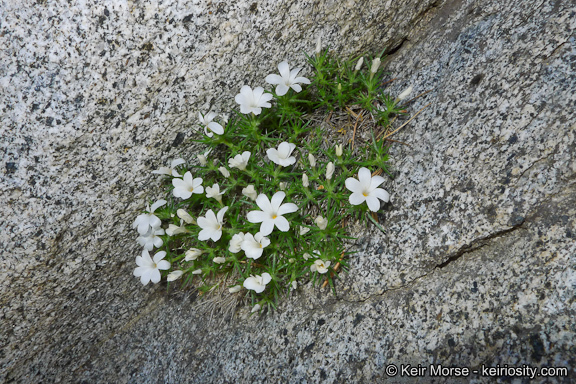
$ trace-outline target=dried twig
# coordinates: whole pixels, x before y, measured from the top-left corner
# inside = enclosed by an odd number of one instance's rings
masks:
[[[429,103],[422,108],[413,116],[407,121],[398,128],[390,133],[384,136],[383,139],[386,139],[390,136],[399,131],[399,130],[405,126],[412,120],[427,107],[432,104],[430,103]]]

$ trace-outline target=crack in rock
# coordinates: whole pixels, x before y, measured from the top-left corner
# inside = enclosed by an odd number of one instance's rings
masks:
[[[433,270],[440,269],[444,268],[453,262],[459,259],[467,253],[469,253],[488,245],[488,241],[496,238],[504,236],[520,228],[524,224],[525,220],[523,217],[520,222],[504,230],[498,231],[482,238],[478,238],[460,248],[455,255],[452,256],[442,263],[438,264],[434,266]]]

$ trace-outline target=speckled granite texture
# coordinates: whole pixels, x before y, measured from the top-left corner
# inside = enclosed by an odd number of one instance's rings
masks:
[[[571,378],[552,378],[552,382],[573,382],[576,376],[576,132],[576,6],[570,1],[450,1],[340,2],[325,1],[247,2],[100,2],[0,1],[0,141],[2,156],[0,188],[5,202],[0,209],[0,381],[27,382],[231,383],[236,382],[417,382],[417,378],[387,377],[387,364],[442,364],[472,368],[497,364],[568,367]],[[280,305],[278,312],[245,319],[245,308],[233,320],[208,319],[190,293],[166,293],[162,286],[144,287],[131,275],[138,250],[130,224],[158,183],[149,172],[176,155],[192,159],[195,115],[213,105],[223,110],[244,82],[257,85],[283,58],[302,65],[302,50],[312,51],[317,34],[342,55],[402,46],[387,62],[394,94],[411,84],[417,93],[431,91],[411,104],[411,112],[432,104],[394,138],[410,145],[392,147],[396,179],[386,183],[393,198],[380,215],[388,234],[372,229],[358,242],[349,275],[339,282],[337,298],[327,291],[304,287]],[[435,382],[495,382],[490,378],[473,374],[466,378],[434,378]],[[501,382],[528,382],[502,377]]]

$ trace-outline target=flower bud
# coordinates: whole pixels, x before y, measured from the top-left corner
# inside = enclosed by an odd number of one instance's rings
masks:
[[[407,97],[408,97],[411,92],[412,92],[413,88],[414,87],[410,86],[402,92],[397,98],[396,100],[399,101],[403,100]]]
[[[371,70],[369,71],[373,74],[377,74],[376,73],[381,64],[381,62],[380,58],[375,58],[372,62]]]
[[[177,226],[173,224],[169,224],[169,226],[166,230],[165,233],[169,236],[174,236],[178,234],[191,232],[183,226]]]
[[[326,229],[328,224],[328,220],[327,219],[322,217],[323,216],[319,216],[314,220],[315,222],[321,230],[325,230]]]
[[[215,257],[213,260],[213,262],[218,264],[222,264],[226,262],[226,258],[224,257]]]
[[[188,224],[196,224],[195,220],[193,219],[191,215],[190,215],[183,209],[178,209],[177,212],[178,217],[182,220]]]
[[[314,156],[310,152],[308,156],[308,157],[311,167],[315,167],[316,165],[316,160]]]
[[[205,155],[201,154],[197,155],[197,157],[199,161],[202,166],[206,166],[207,164],[207,159]]]
[[[356,64],[355,71],[359,71],[361,68],[363,64],[364,58],[362,57],[361,56],[359,60],[358,60]]]
[[[229,287],[229,292],[232,293],[236,293],[240,291],[242,287],[239,285],[235,285],[237,286],[234,286],[230,288]]]
[[[183,275],[183,271],[179,270],[177,270],[168,274],[167,279],[168,282],[174,281],[178,279]]]
[[[251,313],[253,313],[259,311],[261,308],[260,304],[257,304],[252,308]]]
[[[303,235],[309,232],[310,230],[310,228],[306,227],[300,226],[299,234],[302,235]]]
[[[192,272],[193,275],[197,275],[202,274],[202,269],[198,269],[193,271]]]
[[[326,173],[326,179],[331,180],[332,177],[334,173],[335,169],[335,167],[333,163],[331,162],[329,162],[327,166]]]
[[[242,189],[242,194],[247,197],[254,201],[255,201],[257,197],[257,193],[255,190],[254,185],[248,185],[247,187]]]
[[[302,181],[303,185],[305,188],[309,187],[309,181],[308,177],[304,172],[302,176]]]
[[[193,248],[185,252],[185,261],[192,261],[197,259],[203,252],[200,250],[196,248]]]
[[[243,241],[244,241],[245,235],[243,232],[239,232],[239,233],[234,235],[230,241],[229,247],[229,251],[232,253],[236,253],[240,252]]]
[[[279,185],[281,191],[285,191],[287,184],[284,182],[280,182]]]
[[[230,173],[225,167],[221,166],[220,168],[219,166],[219,170],[225,178],[226,178],[230,177]]]
[[[319,34],[316,41],[316,46],[315,51],[316,55],[319,55],[321,52],[321,37]]]
[[[340,93],[342,91],[342,87],[341,83],[338,83],[338,84],[337,88]]]
[[[343,153],[343,145],[341,144],[337,145],[336,144],[335,149],[337,157],[341,157]]]
[[[292,284],[292,287],[295,291],[297,288],[297,281],[293,280],[291,284]]]

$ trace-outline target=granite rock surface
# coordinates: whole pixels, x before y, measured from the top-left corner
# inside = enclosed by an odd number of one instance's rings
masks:
[[[73,4],[19,1],[3,2],[0,14],[0,143],[2,147],[2,179],[0,297],[0,380],[11,382],[415,382],[409,378],[386,376],[388,364],[439,364],[479,369],[484,365],[566,366],[572,378],[576,376],[576,181],[576,7],[571,1],[470,1],[345,2],[304,0],[280,2],[122,2],[86,1]],[[341,56],[392,49],[386,68],[396,80],[389,86],[393,95],[413,84],[415,95],[429,91],[408,104],[410,112],[423,111],[393,138],[408,145],[395,144],[390,151],[396,177],[385,184],[393,199],[378,216],[388,232],[371,227],[356,245],[358,252],[350,260],[350,272],[338,284],[338,295],[305,285],[273,313],[247,318],[247,309],[240,309],[234,318],[212,318],[192,292],[166,292],[163,286],[144,287],[131,275],[138,250],[131,224],[159,183],[150,172],[174,157],[194,158],[197,111],[225,112],[243,83],[256,85],[284,59],[303,65],[303,51],[312,52],[318,35]],[[472,374],[466,378],[436,378],[436,382],[494,382],[492,378]]]

